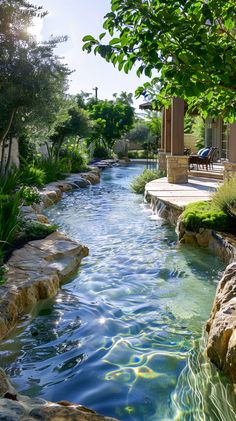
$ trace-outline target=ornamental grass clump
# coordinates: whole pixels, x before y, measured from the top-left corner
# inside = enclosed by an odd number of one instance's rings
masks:
[[[236,218],[236,176],[234,176],[228,180],[225,180],[224,182],[212,196],[212,204],[217,208],[221,210],[227,214],[235,218]]]
[[[163,171],[155,170],[145,169],[142,174],[141,174],[133,179],[130,185],[130,186],[133,191],[134,192],[138,194],[144,194],[145,190],[145,186],[147,183],[156,179],[158,179],[165,176],[165,175]]]

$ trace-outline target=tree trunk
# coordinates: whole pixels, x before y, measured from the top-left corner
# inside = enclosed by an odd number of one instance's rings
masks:
[[[4,173],[4,158],[5,152],[6,140],[6,136],[3,140],[2,145],[1,157],[0,166],[0,175],[3,175]]]
[[[12,146],[13,142],[13,137],[11,136],[9,140],[8,155],[8,156],[5,168],[5,174],[6,176],[9,170],[11,159]]]

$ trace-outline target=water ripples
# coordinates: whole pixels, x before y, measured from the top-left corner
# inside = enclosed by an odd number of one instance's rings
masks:
[[[216,258],[203,250],[177,246],[174,230],[152,215],[148,206],[141,203],[141,199],[130,192],[128,185],[132,176],[141,171],[136,165],[122,168],[114,168],[103,173],[101,184],[88,189],[68,193],[59,204],[47,211],[50,220],[58,224],[62,230],[74,238],[82,241],[89,246],[90,254],[72,281],[64,286],[55,299],[41,303],[36,310],[33,318],[25,317],[10,338],[0,345],[1,359],[12,379],[21,391],[32,396],[39,395],[54,401],[65,399],[86,405],[104,414],[116,417],[123,421],[156,421],[160,420],[217,421],[220,411],[217,399],[233,402],[232,397],[224,383],[215,372],[209,374],[209,367],[199,352],[198,346],[190,353],[197,339],[201,337],[203,326],[208,317],[215,291],[215,285],[222,267]],[[227,421],[231,421],[231,403],[227,407]],[[208,399],[207,389],[211,391],[211,399]]]

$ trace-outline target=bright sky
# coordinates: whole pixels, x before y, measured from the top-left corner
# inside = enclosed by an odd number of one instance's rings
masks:
[[[77,93],[82,90],[86,92],[93,92],[94,87],[98,86],[98,97],[102,99],[106,98],[111,99],[113,93],[120,93],[121,91],[134,92],[137,87],[143,84],[144,79],[138,78],[134,71],[127,74],[120,72],[110,63],[108,63],[98,55],[88,54],[82,51],[82,37],[89,34],[96,36],[102,32],[103,17],[110,9],[110,0],[31,0],[31,3],[41,6],[50,13],[41,21],[37,21],[33,31],[38,38],[47,39],[52,35],[68,35],[69,39],[67,43],[59,45],[58,54],[64,57],[66,62],[70,68],[76,70],[71,76],[70,93]],[[143,98],[135,101],[135,106],[143,102]]]

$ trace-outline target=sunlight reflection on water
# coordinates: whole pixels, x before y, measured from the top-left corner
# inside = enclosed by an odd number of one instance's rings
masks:
[[[142,203],[142,198],[131,193],[129,186],[131,178],[142,170],[141,166],[132,165],[108,170],[103,173],[101,184],[88,189],[67,193],[60,203],[48,210],[48,217],[71,237],[84,242],[90,248],[90,256],[84,260],[80,269],[72,281],[64,286],[55,299],[39,304],[36,316],[29,325],[29,318],[22,321],[15,331],[13,336],[0,345],[1,359],[12,379],[18,386],[18,390],[33,396],[40,395],[54,401],[63,400],[75,401],[92,408],[104,414],[119,418],[123,421],[194,420],[221,420],[222,411],[216,404],[217,396],[222,405],[224,395],[226,401],[233,402],[230,392],[213,369],[208,366],[199,350],[198,341],[201,337],[204,324],[209,315],[219,274],[223,267],[217,259],[205,250],[177,246],[174,229],[152,214],[149,207]],[[228,420],[235,419],[229,411],[225,411]]]

